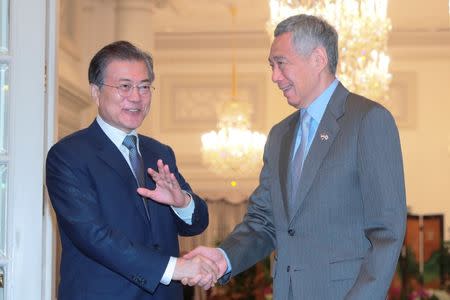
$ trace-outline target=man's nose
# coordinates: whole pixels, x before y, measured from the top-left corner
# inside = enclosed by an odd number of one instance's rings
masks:
[[[282,79],[283,77],[282,73],[281,72],[277,66],[274,66],[272,69],[272,73],[271,80],[275,83],[276,83]]]
[[[128,98],[129,100],[134,101],[140,101],[142,96],[140,95],[138,86],[133,86],[131,89],[131,93]]]

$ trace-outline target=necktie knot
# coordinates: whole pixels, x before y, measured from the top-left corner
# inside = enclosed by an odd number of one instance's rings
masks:
[[[132,135],[127,135],[124,139],[122,144],[129,150],[129,161],[131,165],[132,169],[133,172],[138,182],[139,186],[144,186],[144,168],[142,159],[139,153],[138,153],[136,144],[137,140],[136,136]]]
[[[124,139],[122,144],[129,150],[131,150],[137,148],[136,146],[136,142],[137,142],[136,136],[132,135],[127,135]]]
[[[305,110],[303,110],[301,114],[301,126],[302,140],[304,136],[304,133],[309,133],[309,129],[311,120],[311,115]],[[308,138],[309,137],[305,138],[308,139]],[[306,141],[307,143],[307,140]]]

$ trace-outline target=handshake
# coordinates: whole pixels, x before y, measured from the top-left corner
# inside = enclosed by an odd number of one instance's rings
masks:
[[[200,246],[183,256],[177,259],[172,279],[181,281],[182,284],[192,286],[197,285],[206,290],[214,286],[218,279],[223,276],[227,269],[227,263],[224,254],[217,248],[212,248]]]

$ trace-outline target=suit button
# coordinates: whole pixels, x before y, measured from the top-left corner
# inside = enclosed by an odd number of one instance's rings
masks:
[[[153,246],[155,250],[160,250],[160,245],[158,244],[154,244]]]
[[[295,230],[291,229],[290,230],[289,228],[288,233],[290,236],[294,236],[295,234]]]
[[[287,266],[287,272],[291,271],[290,270],[290,266]]]

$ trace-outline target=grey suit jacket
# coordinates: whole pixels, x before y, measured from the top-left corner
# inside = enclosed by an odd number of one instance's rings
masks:
[[[287,177],[291,147],[299,114],[294,113],[272,128],[264,152],[264,165],[260,175],[260,183],[250,198],[248,210],[243,220],[223,242],[220,247],[225,250],[231,262],[233,276],[245,270],[275,250],[274,281],[274,296],[276,300],[287,299],[290,288],[294,299],[385,299],[395,268],[404,237],[406,220],[406,207],[402,158],[398,132],[391,114],[381,105],[351,93],[339,83],[331,98],[320,123],[305,161],[296,199],[296,210],[287,211],[288,192]],[[230,277],[224,276],[223,283]]]

